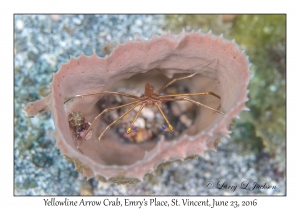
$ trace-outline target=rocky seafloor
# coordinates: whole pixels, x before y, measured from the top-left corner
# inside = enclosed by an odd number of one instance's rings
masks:
[[[119,185],[112,183],[106,183],[93,179],[88,180],[75,170],[73,164],[69,163],[55,146],[55,140],[52,135],[54,125],[50,113],[41,114],[33,118],[27,118],[22,109],[26,103],[39,99],[49,93],[49,84],[52,80],[52,74],[56,72],[60,66],[72,57],[76,57],[83,53],[90,56],[94,49],[100,57],[110,53],[113,47],[119,42],[123,43],[128,39],[133,40],[136,34],[147,40],[154,34],[159,35],[169,30],[168,20],[162,15],[15,15],[15,31],[14,52],[15,56],[14,71],[14,183],[14,195],[286,195],[285,168],[285,142],[273,154],[263,149],[255,150],[250,139],[246,144],[250,145],[246,151],[243,144],[237,144],[238,138],[249,137],[246,128],[240,125],[248,125],[246,119],[241,118],[233,128],[233,135],[231,139],[223,138],[217,148],[217,152],[209,151],[204,156],[197,159],[173,163],[169,166],[158,169],[156,177],[150,176],[145,178],[144,182],[131,185]],[[250,190],[256,182],[277,187],[274,189],[260,189]],[[249,183],[248,189],[240,188],[242,182]],[[226,185],[237,186],[237,188],[224,189]]]

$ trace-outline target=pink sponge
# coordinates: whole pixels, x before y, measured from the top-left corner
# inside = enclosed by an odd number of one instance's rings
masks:
[[[69,160],[74,162],[78,170],[88,177],[99,177],[103,179],[121,183],[128,183],[143,180],[144,175],[148,173],[154,173],[157,166],[166,162],[185,159],[195,155],[202,155],[206,149],[215,149],[214,144],[222,135],[229,136],[228,128],[233,119],[237,117],[242,110],[247,110],[245,104],[248,92],[247,88],[250,79],[248,58],[235,42],[225,40],[221,37],[216,37],[210,33],[206,34],[200,32],[184,33],[177,35],[166,34],[159,37],[154,36],[148,41],[144,41],[139,38],[133,41],[129,41],[124,44],[119,44],[111,54],[105,58],[98,57],[95,53],[91,56],[82,55],[78,58],[73,58],[67,63],[62,65],[59,71],[55,74],[51,87],[51,94],[41,100],[28,104],[24,109],[30,117],[42,111],[51,111],[55,126],[54,136],[62,153]],[[144,85],[148,82],[156,88],[160,88],[168,82],[176,73],[194,73],[212,61],[208,67],[204,68],[195,76],[182,82],[193,92],[212,91],[220,96],[222,100],[211,97],[202,97],[200,101],[213,107],[220,107],[224,115],[219,114],[208,109],[198,107],[198,111],[193,124],[175,139],[167,142],[163,137],[157,141],[148,141],[141,144],[137,144],[120,141],[120,137],[112,130],[108,130],[99,143],[98,138],[106,125],[101,118],[96,122],[91,132],[81,146],[80,151],[76,148],[78,144],[74,130],[70,125],[68,119],[71,112],[81,111],[86,121],[82,130],[85,130],[87,121],[91,122],[99,113],[99,101],[103,95],[88,97],[77,98],[64,104],[66,98],[83,94],[108,90],[113,91],[121,83],[131,87],[143,89]],[[83,136],[79,129],[78,136]]]

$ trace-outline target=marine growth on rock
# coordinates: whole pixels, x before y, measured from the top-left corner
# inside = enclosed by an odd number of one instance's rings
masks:
[[[238,118],[240,111],[247,110],[245,103],[248,99],[248,86],[250,79],[248,58],[235,42],[225,40],[222,36],[218,37],[210,33],[205,34],[199,31],[189,33],[183,32],[178,35],[166,34],[159,37],[154,36],[148,41],[141,40],[138,36],[135,40],[118,45],[109,56],[102,58],[98,57],[95,52],[92,56],[81,55],[77,58],[73,58],[67,63],[62,65],[60,69],[54,76],[51,86],[51,93],[43,99],[27,104],[24,109],[30,118],[42,111],[51,111],[55,127],[54,134],[57,146],[65,157],[74,163],[77,169],[89,178],[95,177],[120,183],[130,183],[143,180],[145,174],[154,174],[157,167],[162,164],[204,154],[206,150],[214,150],[223,135],[229,137],[229,127],[234,118]],[[193,77],[182,80],[176,82],[177,93],[189,93],[212,92],[218,96],[208,95],[190,96],[193,100],[217,110],[223,114],[203,106],[189,105],[182,106],[181,102],[162,105],[162,112],[166,113],[167,119],[169,115],[177,117],[170,120],[170,124],[180,120],[181,124],[174,124],[175,133],[164,132],[167,126],[160,123],[164,121],[159,110],[149,108],[144,110],[140,113],[142,117],[136,120],[135,124],[129,127],[133,132],[126,133],[126,129],[140,109],[133,109],[133,114],[125,117],[104,133],[99,143],[98,138],[109,124],[127,111],[131,107],[104,114],[95,121],[91,129],[89,127],[97,115],[105,109],[131,102],[121,96],[116,97],[106,94],[100,94],[83,97],[73,97],[103,91],[115,91],[140,96],[144,91],[145,83],[151,84],[156,92],[174,78],[178,78],[196,73]],[[85,138],[78,149],[79,141]],[[174,91],[170,85],[170,95]]]

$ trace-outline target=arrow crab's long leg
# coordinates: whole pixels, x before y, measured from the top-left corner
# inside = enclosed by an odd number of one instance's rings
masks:
[[[201,71],[203,69],[207,67],[215,61],[214,59],[213,61],[212,61],[206,65],[196,72],[190,75],[179,78],[174,79],[168,83],[158,91],[155,93],[157,94],[161,93],[163,90],[175,82],[181,80],[193,77],[195,75]]]
[[[156,102],[155,105],[158,109],[165,120],[167,122],[169,129],[171,132],[175,130],[173,128],[169,121],[165,115],[162,110]]]
[[[163,98],[159,100],[166,101],[189,101],[199,106],[203,106],[204,107],[212,110],[220,114],[224,115],[224,113],[215,109],[214,109],[199,102],[192,100],[188,98],[169,98],[163,99]]]
[[[141,112],[143,108],[144,108],[146,104],[143,104],[140,108],[138,112],[135,117],[130,126],[127,130],[126,132],[128,135],[131,131],[131,129],[134,123]]]
[[[90,126],[85,133],[82,138],[78,146],[77,147],[78,150],[79,148],[82,143],[84,139],[88,133],[92,128],[96,121],[105,113],[109,111],[110,111],[121,108],[127,106],[135,104],[138,104],[133,107],[133,108],[137,106],[139,103],[139,101],[135,101],[122,105],[116,107],[108,108],[104,110],[98,115],[96,116]],[[102,132],[101,136],[103,134]]]
[[[192,93],[176,94],[164,95],[160,95],[159,98],[162,99],[166,97],[171,97],[186,96],[190,96],[205,95],[211,95],[216,97],[220,99],[221,99],[219,95],[218,95],[213,92],[201,92],[199,93]]]
[[[66,103],[71,100],[75,98],[89,96],[104,94],[113,94],[127,97],[137,99],[139,99],[139,97],[133,95],[121,93],[120,92],[104,91],[100,91],[102,92],[89,93],[87,94],[77,95],[70,97],[66,98],[64,102],[65,103]]]
[[[114,124],[130,112],[136,107],[142,103],[143,102],[138,102],[138,103],[128,110],[122,115],[106,127],[104,131],[101,133],[98,139],[100,141],[104,133]]]

